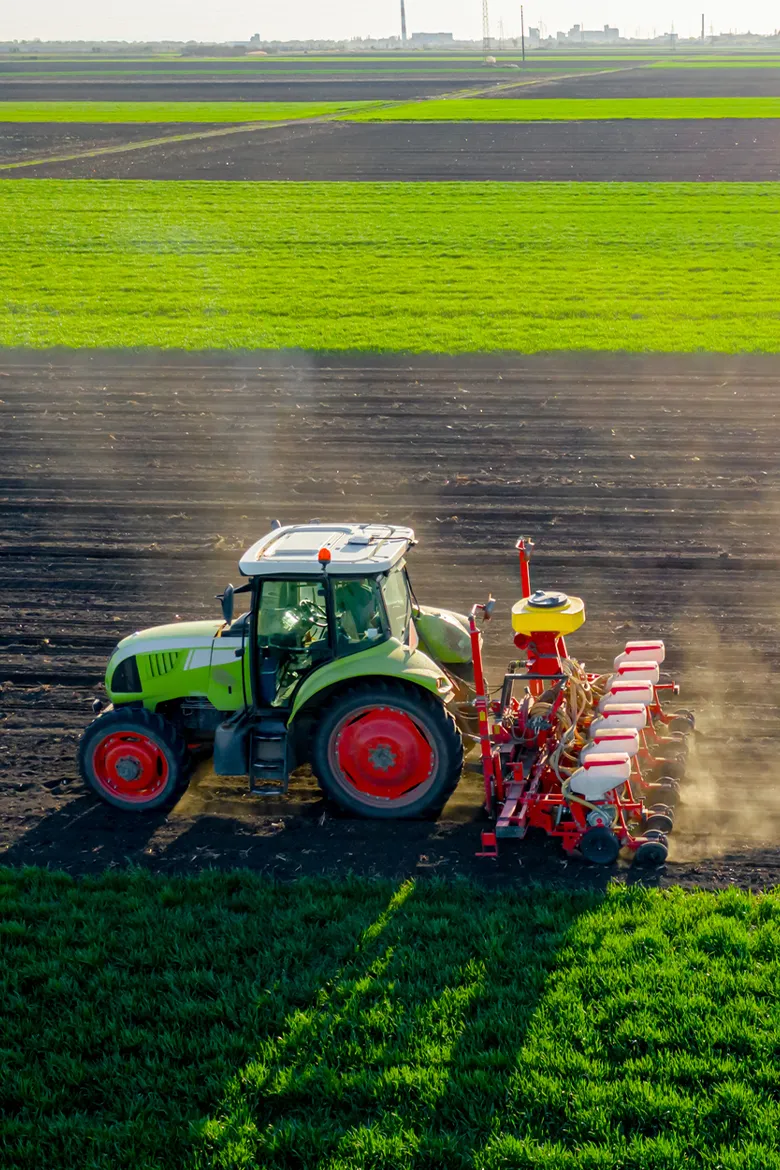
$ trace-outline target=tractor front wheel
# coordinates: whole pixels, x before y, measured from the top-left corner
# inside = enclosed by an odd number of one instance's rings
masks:
[[[411,818],[436,815],[441,809],[460,779],[464,750],[457,726],[443,704],[423,690],[380,682],[354,685],[331,702],[321,716],[315,732],[312,756],[313,768],[326,795],[348,812],[371,818]]]
[[[86,783],[106,802],[124,811],[141,812],[156,809],[172,800],[186,776],[186,744],[174,727],[161,716],[142,709],[125,709],[119,707],[102,714],[87,727],[79,744],[78,761],[81,774]]]

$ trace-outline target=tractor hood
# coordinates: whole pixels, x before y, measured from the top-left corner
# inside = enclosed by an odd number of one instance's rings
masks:
[[[148,628],[134,633],[121,640],[115,649],[112,659],[116,664],[123,658],[132,653],[156,651],[172,648],[195,647],[209,645],[225,623],[220,619],[177,622]]]
[[[194,696],[211,697],[214,681],[215,659],[228,700],[227,710],[240,703],[241,662],[236,656],[236,646],[240,647],[240,639],[224,638],[224,650],[220,636],[226,624],[218,618],[161,625],[136,632],[120,641],[110,658],[106,674],[106,689],[113,703],[124,703],[141,699],[146,707],[154,711],[159,703]],[[230,679],[224,672],[229,667]],[[221,648],[216,655],[215,644]]]

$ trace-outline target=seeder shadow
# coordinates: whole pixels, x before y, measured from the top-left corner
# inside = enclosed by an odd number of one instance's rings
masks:
[[[258,1035],[258,1058],[236,1073],[212,1117],[200,1126],[189,1168],[231,1164],[231,1153],[240,1147],[244,1164],[266,1169],[310,1165],[326,1170],[365,1164],[381,1170],[445,1170],[466,1165],[469,1154],[488,1143],[496,1115],[504,1110],[508,1084],[516,1072],[517,1056],[568,935],[580,916],[602,904],[603,893],[528,890],[504,901],[472,886],[406,882],[401,885],[377,929],[366,933],[356,951],[314,1003],[292,1010],[273,1038]]]

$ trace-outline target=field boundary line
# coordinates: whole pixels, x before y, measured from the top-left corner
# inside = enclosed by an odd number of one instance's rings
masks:
[[[585,77],[594,77],[637,70],[646,66],[633,64],[629,66],[619,66],[599,70],[557,75],[553,77],[534,78],[525,80],[501,82],[484,88],[472,88],[435,95],[426,95],[418,99],[412,99],[407,102],[389,104],[410,104],[421,103],[433,100],[444,100],[463,99],[469,97],[478,97],[484,94],[494,94],[509,89],[522,88],[547,84],[553,85],[561,81],[574,80]]]

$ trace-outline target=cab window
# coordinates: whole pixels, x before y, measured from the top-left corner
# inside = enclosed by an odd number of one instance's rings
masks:
[[[401,564],[392,569],[382,580],[382,590],[387,611],[392,636],[396,638],[403,644],[407,644],[409,640],[412,615],[412,607],[409,586],[405,570]]]
[[[337,652],[342,655],[365,649],[382,641],[388,636],[378,584],[374,578],[349,577],[332,580],[333,599],[336,622],[336,632]]]
[[[261,646],[301,649],[316,641],[327,640],[327,613],[324,587],[321,581],[305,580],[267,580],[263,582],[260,608],[258,618],[258,641]]]

